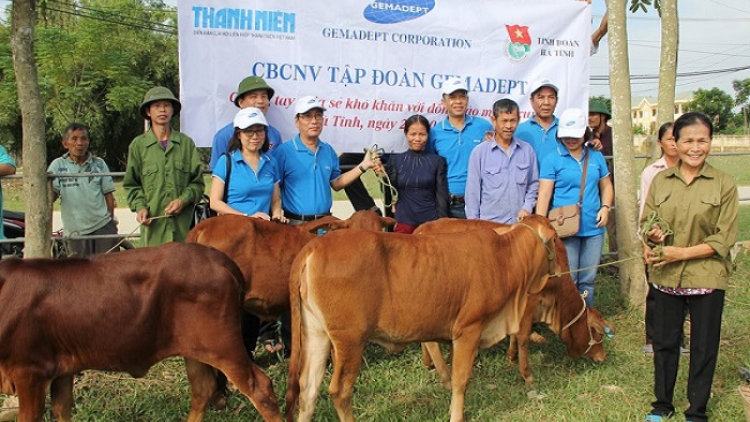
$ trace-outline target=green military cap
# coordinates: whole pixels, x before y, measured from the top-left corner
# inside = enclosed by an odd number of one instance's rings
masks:
[[[235,105],[239,108],[239,99],[246,93],[256,90],[261,89],[265,89],[268,94],[268,98],[271,99],[275,92],[265,81],[263,78],[256,76],[251,76],[242,80],[239,85],[234,101]]]
[[[181,104],[169,89],[165,87],[158,86],[149,90],[145,95],[139,111],[141,116],[145,119],[150,120],[146,110],[150,104],[156,101],[167,100],[171,102],[173,106],[175,115],[179,113],[181,109]]]
[[[589,105],[589,113],[598,113],[606,115],[609,118],[611,118],[611,113],[605,102],[598,100],[590,100]]]

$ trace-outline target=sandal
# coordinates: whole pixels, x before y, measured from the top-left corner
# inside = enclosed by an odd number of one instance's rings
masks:
[[[284,346],[282,342],[277,342],[277,340],[273,339],[269,339],[264,342],[264,347],[267,352],[271,354],[275,354],[283,350]]]

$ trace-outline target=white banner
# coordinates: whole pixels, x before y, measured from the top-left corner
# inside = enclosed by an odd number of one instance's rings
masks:
[[[253,74],[264,78],[275,90],[268,116],[269,123],[280,130],[285,141],[298,133],[294,125],[293,101],[301,96],[316,95],[327,107],[325,129],[320,137],[341,152],[357,152],[375,143],[387,151],[401,152],[407,148],[402,131],[403,120],[413,114],[423,114],[434,123],[446,117],[439,90],[447,76],[464,77],[470,90],[469,114],[489,118],[494,101],[509,97],[520,104],[523,121],[531,115],[528,87],[537,79],[548,78],[560,87],[557,115],[570,106],[587,109],[590,43],[590,7],[586,2],[570,0],[482,0],[460,1],[411,0],[304,0],[180,0],[178,5],[180,69],[181,128],[201,146],[210,146],[214,133],[233,119],[237,110],[232,101],[240,80]]]

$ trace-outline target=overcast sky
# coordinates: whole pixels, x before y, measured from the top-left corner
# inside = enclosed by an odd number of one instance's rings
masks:
[[[680,24],[680,49],[678,63],[678,73],[698,72],[750,66],[750,2],[746,0],[678,0]],[[631,75],[649,75],[655,78],[650,80],[633,80],[632,97],[653,96],[657,94],[660,42],[660,24],[656,13],[651,9],[646,13],[628,14],[628,32]],[[678,76],[677,93],[718,87],[733,96],[732,80],[750,78],[750,69],[737,72],[685,77]],[[608,75],[608,38],[604,37],[599,53],[592,57],[591,76]],[[609,97],[609,90],[607,81],[592,81],[591,95],[604,95]],[[598,25],[605,10],[604,0],[593,0],[594,27]],[[0,0],[0,7],[8,6],[11,0]],[[164,0],[167,4],[176,5],[178,0]]]

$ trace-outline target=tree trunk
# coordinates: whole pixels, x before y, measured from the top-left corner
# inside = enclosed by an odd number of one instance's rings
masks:
[[[609,40],[610,86],[612,102],[614,159],[616,176],[615,181],[616,226],[618,241],[618,251],[619,259],[633,259],[620,264],[619,273],[622,293],[627,297],[630,305],[643,309],[645,304],[646,283],[643,264],[639,258],[642,254],[641,244],[637,237],[637,216],[638,210],[636,192],[636,175],[632,136],[630,74],[626,19],[627,0],[607,0],[607,10],[609,22]]]
[[[661,5],[661,45],[660,72],[658,94],[657,125],[657,129],[663,124],[669,122],[673,122],[675,113],[674,108],[678,52],[679,29],[678,25],[677,4],[677,0],[662,0]],[[651,152],[652,159],[658,158],[661,154],[658,144],[654,143],[654,147]]]
[[[35,4],[34,0],[14,0],[12,6],[12,29],[11,40],[14,70],[17,83],[18,99],[22,120],[22,151],[26,221],[25,246],[24,253],[25,257],[48,257],[50,253],[51,214],[48,192],[46,165],[45,124],[43,105],[39,89],[34,52]]]

